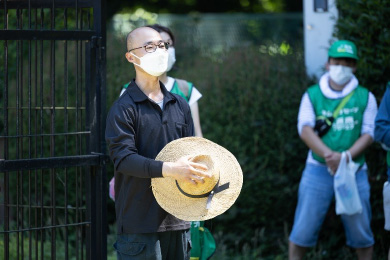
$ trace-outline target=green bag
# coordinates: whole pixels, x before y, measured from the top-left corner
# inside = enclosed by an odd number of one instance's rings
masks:
[[[210,258],[215,252],[216,248],[216,244],[213,236],[209,230],[204,226],[204,221],[196,221],[191,223],[191,238],[192,244],[191,255],[190,260],[206,260]]]

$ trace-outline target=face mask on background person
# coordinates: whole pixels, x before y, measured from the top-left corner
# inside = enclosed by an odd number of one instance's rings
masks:
[[[341,85],[345,84],[346,83],[352,78],[353,74],[353,68],[347,66],[337,65],[330,65],[329,68],[329,73],[330,77],[336,84]]]
[[[168,64],[167,71],[170,71],[172,68],[176,60],[175,55],[175,48],[173,47],[169,47],[168,52]]]
[[[147,73],[153,76],[159,76],[163,74],[163,73],[167,71],[168,63],[168,52],[165,50],[158,48],[154,52],[145,54],[143,57],[139,57],[134,54],[130,52],[131,54],[139,59],[140,59],[140,64],[133,63],[135,64],[134,65],[138,66],[144,70]]]

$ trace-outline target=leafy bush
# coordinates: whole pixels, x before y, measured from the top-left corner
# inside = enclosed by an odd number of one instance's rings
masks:
[[[54,259],[54,256],[52,254],[52,247],[53,245],[50,239],[51,237],[50,232],[44,232],[43,237],[37,235],[33,233],[9,233],[8,249],[9,259]],[[68,260],[85,259],[86,257],[86,250],[80,250],[76,244],[76,241],[71,236],[69,240],[67,246],[64,241],[57,236],[55,243],[55,259],[70,259]],[[6,245],[4,235],[0,235],[0,258],[4,260]]]
[[[378,97],[382,96],[384,92],[386,82],[390,80],[390,50],[389,46],[390,38],[390,2],[386,0],[367,0],[363,1],[349,0],[337,0],[337,5],[340,15],[335,28],[335,35],[340,39],[347,39],[355,42],[358,48],[359,58],[357,76],[362,84],[367,87]]]

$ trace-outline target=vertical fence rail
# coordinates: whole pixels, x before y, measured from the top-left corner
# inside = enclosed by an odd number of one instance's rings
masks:
[[[68,56],[67,49],[68,45],[67,44],[67,40],[65,40],[64,43],[64,87],[65,85],[64,92],[64,113],[65,111],[64,118],[65,124],[64,128],[64,132],[68,132],[69,130],[68,124],[69,122],[68,111],[67,106],[68,108],[68,63],[67,54]],[[64,203],[65,213],[64,211],[65,217],[65,222],[67,225],[69,221],[68,216],[68,207],[67,209],[68,201],[68,169],[65,169],[65,181],[64,179],[65,187],[65,198]],[[69,249],[68,227],[65,227],[65,259],[68,259],[69,257],[68,251]],[[65,7],[63,17],[65,31],[66,30],[68,29],[67,20],[67,7],[66,9]],[[66,157],[68,154],[68,148],[67,150],[68,142],[68,138],[69,137],[65,136],[65,142],[64,153]]]
[[[5,86],[8,86],[8,41],[4,39],[4,73],[3,106],[3,117],[4,121],[3,126],[3,130],[4,136],[8,136],[8,88]],[[9,208],[4,205],[9,205],[9,183],[8,174],[6,171],[4,174],[4,181],[3,185],[4,195],[4,202],[2,207],[3,211],[3,215],[2,215],[4,230],[9,230]],[[4,258],[9,260],[9,234],[5,232],[4,237]],[[6,1],[4,1],[3,6],[4,13],[3,18],[3,24],[4,22],[3,30],[8,30],[8,10]],[[8,141],[5,137],[1,138],[3,146],[2,154],[3,160],[8,158]]]
[[[105,113],[105,58],[105,0],[0,0],[0,181],[0,240],[3,248],[0,248],[0,259],[107,259],[106,183],[104,129]]]

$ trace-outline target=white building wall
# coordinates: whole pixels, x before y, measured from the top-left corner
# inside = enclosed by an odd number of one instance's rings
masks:
[[[328,49],[333,38],[332,37],[334,26],[338,16],[338,12],[336,6],[336,0],[328,0],[328,12],[314,12],[314,0],[303,0],[304,10],[304,39],[305,59],[305,63],[308,75],[317,77],[318,78],[325,72],[325,66],[328,57],[327,54]]]

